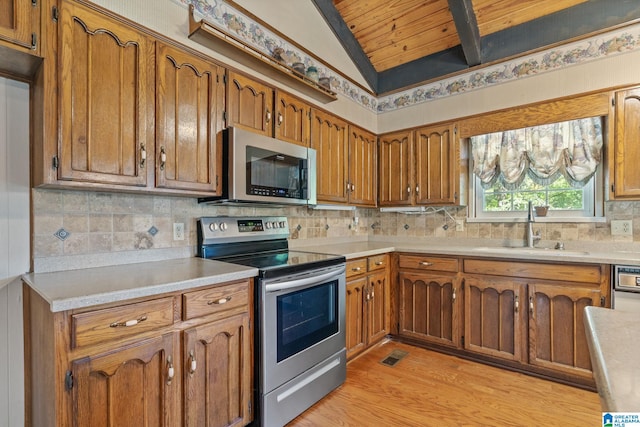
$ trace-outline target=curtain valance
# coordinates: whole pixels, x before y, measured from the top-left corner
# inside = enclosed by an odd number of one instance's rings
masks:
[[[535,182],[544,185],[550,184],[560,176],[564,176],[569,184],[578,188],[583,186],[593,175],[602,157],[603,138],[602,133],[602,117],[588,118],[482,135],[471,137],[472,153],[474,164],[474,174],[478,176],[484,188],[489,188],[499,180],[506,189],[516,190],[527,175]]]

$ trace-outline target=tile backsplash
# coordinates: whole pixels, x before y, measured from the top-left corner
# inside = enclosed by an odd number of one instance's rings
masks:
[[[286,215],[289,220],[291,239],[375,236],[508,239],[525,239],[525,223],[464,223],[464,231],[456,231],[455,219],[465,219],[467,208],[446,208],[451,217],[442,212],[415,214],[380,212],[376,209],[359,208],[354,211],[328,210],[312,210],[305,207],[267,208],[203,205],[197,203],[197,199],[170,196],[39,189],[33,189],[33,246],[34,271],[50,271],[54,269],[82,268],[60,262],[66,258],[80,260],[85,256],[104,257],[104,265],[131,262],[131,254],[139,254],[145,251],[163,250],[163,257],[183,257],[195,254],[196,240],[196,218],[203,216],[230,215]],[[622,242],[629,243],[640,242],[640,202],[606,202],[606,223],[534,223],[534,230],[540,230],[543,240]],[[634,219],[633,236],[611,236],[610,223],[612,219]],[[183,223],[185,227],[185,240],[173,240],[173,223]]]

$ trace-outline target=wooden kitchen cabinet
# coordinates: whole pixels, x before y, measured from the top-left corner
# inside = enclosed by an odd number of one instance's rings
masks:
[[[169,188],[207,195],[216,195],[221,193],[222,180],[221,173],[221,148],[217,133],[223,128],[222,113],[224,106],[224,90],[223,79],[225,70],[219,66],[180,49],[156,42],[156,118],[156,187]]]
[[[526,292],[526,283],[515,279],[507,279],[498,277],[475,275],[465,275],[464,280],[464,346],[465,350],[509,360],[518,361],[526,360],[527,337],[525,328],[527,311]]]
[[[586,284],[575,284],[564,282],[549,283],[536,281],[528,283],[529,305],[529,364],[573,375],[583,376],[588,379],[592,379],[592,370],[584,324],[584,308],[588,306],[599,306],[604,305],[600,300],[605,297],[599,287]]]
[[[227,75],[226,90],[226,125],[246,129],[269,137],[273,135],[273,126],[274,116],[273,111],[274,93],[272,88],[249,77],[239,73],[229,70]]]
[[[7,45],[15,49],[20,49],[29,51],[35,50],[37,46],[39,17],[40,8],[37,2],[21,0],[0,0],[0,44]]]
[[[385,254],[351,260],[347,261],[346,306],[346,338],[347,358],[350,359],[385,337],[390,332],[390,290],[388,264],[388,255]]]
[[[348,188],[348,127],[345,121],[331,114],[312,108],[311,113],[311,134],[310,147],[317,151],[317,202],[336,203],[348,203]]]
[[[446,124],[430,126],[415,130],[401,131],[380,136],[379,189],[379,206],[436,205],[456,205],[461,203],[461,156],[460,145],[456,137],[455,127],[451,122]]]
[[[175,364],[180,361],[174,357],[179,354],[179,332],[170,332],[160,336],[146,339],[124,346],[115,345],[100,354],[90,354],[71,362],[68,379],[72,396],[71,426],[135,426],[146,425],[155,426],[180,424],[180,411],[181,381],[176,376],[177,370]]]
[[[615,92],[615,100],[614,115],[615,119],[612,157],[614,161],[609,163],[613,170],[611,194],[613,199],[620,199],[635,200],[640,199],[640,170],[637,166],[637,160],[640,156],[640,120],[640,87],[636,87]]]
[[[512,260],[464,259],[465,308],[465,349],[509,360],[520,361],[534,371],[546,375],[592,386],[593,381],[584,325],[584,307],[592,305],[610,308],[610,266],[605,264],[591,264],[527,262]],[[477,321],[485,322],[482,327],[478,327]],[[500,332],[496,335],[496,328],[500,328]]]
[[[309,147],[310,139],[310,105],[292,95],[280,90],[275,90],[275,119],[274,136],[275,138],[306,147]]]
[[[358,127],[349,124],[347,173],[348,179],[347,184],[348,204],[358,206],[368,206],[372,207],[376,206],[377,180],[377,137],[373,134]]]
[[[75,2],[64,0],[60,4],[58,23],[59,39],[57,81],[59,93],[60,148],[59,159],[54,161],[58,171],[58,179],[125,186],[137,186],[144,187],[153,180],[153,171],[149,166],[149,159],[154,157],[154,86],[154,41],[147,35],[110,17]]]
[[[441,257],[435,257],[430,255],[408,254],[399,254],[399,335],[424,342],[452,347],[458,347],[460,342],[461,294],[459,281],[457,273],[459,260],[455,258]]]
[[[27,425],[42,426],[75,425],[110,425],[127,426],[154,425],[221,426],[250,424],[253,416],[251,411],[253,367],[251,324],[252,285],[249,279],[206,287],[82,309],[52,313],[48,302],[30,287],[25,287],[26,343],[26,376],[30,392],[27,398]]]

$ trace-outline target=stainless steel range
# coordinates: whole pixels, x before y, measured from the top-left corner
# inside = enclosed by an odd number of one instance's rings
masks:
[[[345,258],[340,256],[288,250],[289,227],[287,217],[203,217],[198,220],[198,256],[258,268],[259,274],[255,288],[255,330],[256,419],[262,426],[283,426],[345,381],[346,375],[345,322]]]

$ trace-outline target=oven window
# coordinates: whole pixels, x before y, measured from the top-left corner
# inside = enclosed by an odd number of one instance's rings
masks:
[[[313,345],[338,332],[338,280],[333,281],[302,290],[290,293],[277,297],[277,363]]]
[[[301,160],[295,157],[285,155],[262,149],[257,147],[247,146],[247,171],[249,176],[247,178],[247,191],[252,195],[252,189],[258,188],[271,190],[268,195],[298,198],[301,197],[300,191],[301,183],[300,175],[301,171]]]

